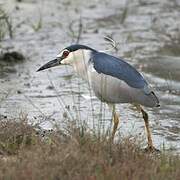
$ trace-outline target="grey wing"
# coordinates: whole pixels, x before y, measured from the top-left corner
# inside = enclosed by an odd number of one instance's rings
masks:
[[[91,60],[94,66],[95,70],[99,73],[101,73],[112,76],[124,81],[130,86],[134,88],[144,89],[148,88],[148,84],[141,74],[133,67],[131,65],[124,61],[120,59],[113,56],[109,55],[105,53],[97,52],[96,52],[91,55]],[[148,93],[150,92],[145,92]]]

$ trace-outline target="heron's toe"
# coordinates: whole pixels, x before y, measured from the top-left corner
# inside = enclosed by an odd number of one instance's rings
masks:
[[[154,146],[147,146],[144,150],[145,152],[150,153],[160,153],[161,152],[158,148],[157,150]]]

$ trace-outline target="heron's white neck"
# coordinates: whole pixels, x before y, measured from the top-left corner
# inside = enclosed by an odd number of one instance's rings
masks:
[[[82,78],[86,80],[88,80],[88,63],[90,59],[91,54],[91,50],[78,50],[76,51],[71,53],[71,55],[73,59],[71,62],[71,64],[73,67],[75,72]]]

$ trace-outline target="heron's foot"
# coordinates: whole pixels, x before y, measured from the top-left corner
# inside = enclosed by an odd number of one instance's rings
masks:
[[[145,152],[150,153],[160,153],[160,150],[155,148],[154,146],[150,145],[148,145],[144,150]]]

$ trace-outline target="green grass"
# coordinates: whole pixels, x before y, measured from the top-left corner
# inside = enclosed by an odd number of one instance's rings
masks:
[[[100,138],[93,134],[89,133],[87,127],[83,132],[73,125],[69,125],[69,133],[67,134],[57,129],[43,137],[37,131],[35,127],[27,124],[27,119],[25,118],[18,121],[10,120],[0,120],[0,179],[27,180],[47,180],[95,180],[141,180],[139,179],[148,180],[178,180],[180,176],[180,157],[170,153],[163,152],[160,154],[155,154],[145,153],[141,148],[137,139],[123,138],[113,144],[107,139],[109,138],[102,135]]]

